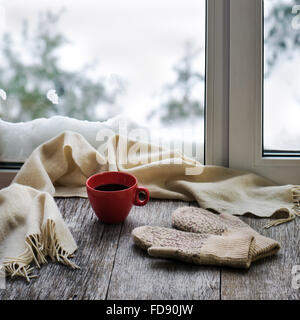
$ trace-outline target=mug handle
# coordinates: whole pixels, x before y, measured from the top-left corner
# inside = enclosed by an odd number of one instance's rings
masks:
[[[137,187],[134,201],[134,205],[138,206],[142,206],[146,205],[149,200],[150,196],[149,194],[149,190],[147,188],[141,187]],[[145,199],[144,200],[140,200],[139,197],[140,193],[143,193],[145,195]]]

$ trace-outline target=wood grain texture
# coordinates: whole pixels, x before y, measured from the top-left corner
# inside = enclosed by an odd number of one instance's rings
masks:
[[[185,201],[151,200],[146,207],[134,207],[128,218],[123,224],[115,225],[105,225],[99,222],[92,210],[87,199],[76,198],[56,199],[64,218],[78,244],[79,249],[75,256],[74,261],[81,266],[80,270],[72,270],[64,266],[54,263],[49,263],[36,272],[40,275],[29,284],[23,279],[7,280],[7,288],[0,291],[0,299],[105,299],[283,299],[300,299],[300,291],[292,288],[292,267],[300,264],[300,249],[299,245],[300,229],[300,219],[265,231],[263,227],[267,220],[251,218],[241,218],[258,231],[279,241],[282,247],[278,255],[254,263],[248,271],[242,271],[226,268],[197,266],[171,260],[152,258],[145,252],[135,246],[131,238],[131,232],[135,227],[144,225],[171,226],[171,213],[179,206],[188,205]],[[197,206],[195,202],[189,205]]]
[[[0,299],[32,299],[36,300],[41,299],[104,299],[107,291],[116,251],[121,227],[120,225],[110,226],[101,224],[96,217],[90,207],[87,199],[73,198],[66,199],[58,199],[57,202],[66,221],[78,245],[78,250],[73,260],[82,268],[79,270],[72,270],[66,267],[56,263],[51,263],[43,266],[39,272],[39,277],[33,280],[28,284],[25,280],[21,279],[7,280],[7,286],[6,290],[0,290]]]
[[[269,219],[242,218],[243,220],[260,233],[276,240],[281,244],[281,249],[277,255],[254,262],[248,271],[243,271],[231,270],[228,268],[221,269],[221,295],[222,299],[268,299],[285,300],[300,299],[300,290],[296,290],[292,288],[292,269],[293,265],[300,265],[300,248],[299,244],[300,234],[300,219],[298,218],[291,222],[265,230],[263,227]]]
[[[150,202],[147,206],[140,208],[135,208],[123,225],[113,271],[108,292],[107,299],[151,299],[219,299],[219,288],[220,272],[219,268],[198,266],[183,263],[172,260],[154,258],[150,257],[147,253],[134,245],[131,236],[131,231],[136,227],[146,225],[171,227],[171,213],[179,206],[187,205],[187,202],[160,200]]]

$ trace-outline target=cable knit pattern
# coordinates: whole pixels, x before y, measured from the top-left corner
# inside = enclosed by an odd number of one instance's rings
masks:
[[[241,268],[249,268],[251,261],[255,242],[253,236],[240,234],[240,232],[235,232],[221,236],[217,235],[193,233],[180,231],[174,229],[148,226],[144,226],[133,229],[132,233],[133,239],[136,245],[147,251],[150,256],[156,257],[171,258],[200,265],[204,264],[209,265],[224,265]]]
[[[172,222],[173,226],[181,230],[187,231],[189,232],[208,233],[220,235],[225,231],[225,226],[220,220],[213,216],[209,216],[206,210],[203,210],[201,216],[196,208],[187,207],[183,207],[178,209],[173,213],[172,218]]]
[[[175,228],[185,231],[203,234],[208,234],[221,235],[225,232],[233,232],[238,230],[242,233],[254,236],[255,240],[254,254],[251,261],[253,261],[272,255],[278,252],[280,246],[278,242],[274,240],[261,235],[254,230],[248,225],[235,216],[225,213],[217,214],[204,209],[195,207],[180,207],[173,212],[172,217],[172,223]]]
[[[202,234],[192,233],[180,231],[168,228],[158,227],[145,226],[145,227],[136,228],[133,235],[134,242],[142,248],[147,249],[152,246],[155,247],[161,247],[176,248],[176,250],[188,253],[189,254],[194,254],[195,252],[199,252],[199,250],[202,246],[209,235]]]
[[[250,227],[238,218],[228,214],[216,214],[204,209],[195,207],[180,207],[173,213],[172,218],[172,222],[173,226],[181,230],[188,231],[188,232],[205,233],[220,235],[226,230],[230,228],[237,229],[244,227],[249,228]]]
[[[133,239],[136,245],[147,251],[150,256],[176,259],[201,265],[223,265],[240,268],[249,268],[251,262],[276,253],[280,247],[279,243],[269,238],[262,236],[238,218],[228,214],[219,213],[215,214],[207,210],[195,207],[179,207],[172,215],[172,220],[173,226],[180,230],[158,227],[146,226],[135,228],[132,232]]]

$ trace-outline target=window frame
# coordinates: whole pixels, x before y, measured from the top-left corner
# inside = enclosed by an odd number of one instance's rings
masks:
[[[229,38],[230,34],[229,30],[230,0],[207,0],[207,21],[206,26],[207,30],[206,53],[206,87],[205,140],[205,165],[216,165],[228,167],[229,163]]]
[[[231,0],[230,7],[230,60],[229,119],[229,167],[237,169],[246,170],[254,172],[264,176],[280,184],[300,184],[300,158],[285,156],[263,156],[263,62],[263,0]]]

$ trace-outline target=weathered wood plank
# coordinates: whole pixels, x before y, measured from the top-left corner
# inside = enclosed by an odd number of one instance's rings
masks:
[[[74,260],[83,269],[75,271],[61,265],[50,263],[38,271],[39,277],[28,284],[23,279],[7,280],[7,290],[0,290],[0,299],[142,299],[219,299],[220,295],[222,299],[300,299],[300,291],[292,289],[292,276],[291,272],[293,265],[300,264],[299,240],[300,232],[300,218],[290,223],[267,230],[262,229],[267,220],[242,218],[258,231],[279,241],[282,246],[280,253],[275,257],[262,260],[254,263],[248,271],[241,271],[222,267],[220,284],[220,269],[212,267],[202,267],[169,260],[151,258],[145,252],[134,246],[130,235],[133,228],[142,225],[171,226],[171,214],[174,209],[187,203],[176,201],[151,200],[147,206],[140,208],[134,207],[129,217],[123,225],[102,225],[95,216],[86,199],[71,198],[56,200],[80,248]]]
[[[39,277],[32,280],[29,284],[22,279],[7,280],[7,288],[4,290],[0,290],[0,299],[96,299],[104,299],[107,291],[111,272],[113,267],[113,263],[120,233],[121,225],[110,226],[101,224],[93,212],[87,199],[73,198],[67,199],[58,199],[57,202],[66,221],[77,243],[79,248],[73,260],[82,268],[74,271],[64,266],[54,263],[43,266],[39,272]]]
[[[141,208],[135,207],[128,218],[123,225],[108,293],[107,299],[219,299],[219,290],[220,272],[219,268],[197,266],[171,260],[152,258],[147,255],[147,253],[136,247],[133,243],[131,237],[131,231],[137,226],[147,225],[171,227],[171,214],[178,206],[189,205],[185,202],[173,201],[152,200],[149,204]]]
[[[300,248],[299,244],[300,234],[300,220],[299,218],[292,222],[265,230],[263,228],[267,220],[263,219],[247,218],[242,219],[256,230],[265,235],[277,240],[281,244],[281,248],[277,256],[266,258],[260,261],[254,262],[248,271],[243,271],[231,270],[228,268],[221,269],[221,299],[274,299],[278,300],[293,299],[300,299],[300,291],[292,288],[292,266],[300,264]]]

